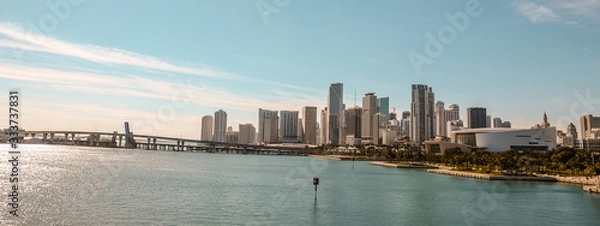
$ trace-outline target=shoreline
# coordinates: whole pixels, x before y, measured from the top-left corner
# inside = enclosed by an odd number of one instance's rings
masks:
[[[312,157],[326,159],[340,161],[373,161],[367,158],[369,157],[363,156],[357,156],[339,155],[309,155],[307,156]]]
[[[426,172],[432,173],[443,174],[447,175],[463,177],[479,179],[490,180],[504,180],[527,181],[550,182],[559,182],[558,178],[547,176],[515,176],[499,175],[495,175],[479,173],[475,173],[460,171],[456,171],[445,169],[430,169]]]
[[[388,162],[376,161],[372,161],[368,163],[371,165],[373,165],[386,167],[393,168],[402,168],[421,169],[437,169],[440,167],[428,165],[424,165],[410,164],[411,163],[405,164],[397,164]]]
[[[583,186],[583,190],[586,192],[595,193],[600,193],[600,186],[596,185],[591,185],[593,186]]]

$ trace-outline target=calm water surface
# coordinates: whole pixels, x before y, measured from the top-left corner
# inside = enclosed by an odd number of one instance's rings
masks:
[[[20,216],[18,220],[8,215],[6,205],[9,189],[8,144],[0,149],[3,163],[0,168],[3,207],[0,216],[0,225],[600,225],[600,196],[583,192],[580,186],[550,183],[506,182],[475,180],[428,173],[421,170],[404,170],[371,166],[366,162],[342,162],[303,157],[183,153],[153,151],[34,145],[22,145],[20,159]],[[321,178],[316,202],[312,178],[316,176]]]

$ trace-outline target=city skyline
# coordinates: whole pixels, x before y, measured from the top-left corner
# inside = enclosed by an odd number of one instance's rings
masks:
[[[107,131],[122,130],[122,123],[128,120],[134,133],[199,138],[201,118],[223,108],[228,114],[227,126],[251,123],[257,127],[257,109],[301,111],[303,106],[316,106],[319,113],[327,104],[327,87],[333,83],[343,83],[346,91],[343,100],[348,109],[355,102],[351,91],[361,94],[371,92],[389,99],[389,106],[399,113],[410,109],[410,84],[425,84],[434,88],[436,99],[449,104],[459,104],[462,109],[479,106],[488,109],[488,114],[511,122],[513,128],[526,128],[539,122],[539,112],[547,111],[551,124],[562,130],[571,122],[578,126],[580,115],[598,113],[599,94],[593,91],[600,64],[600,46],[596,42],[600,29],[600,18],[595,14],[600,8],[598,1],[580,2],[569,7],[558,1],[517,1],[480,3],[481,15],[470,18],[466,29],[457,33],[455,41],[443,46],[444,51],[429,64],[423,64],[417,74],[408,56],[412,51],[424,55],[429,33],[438,38],[438,32],[451,23],[446,14],[452,17],[465,10],[465,1],[449,2],[383,2],[379,4],[349,2],[340,7],[333,3],[294,2],[286,6],[265,25],[253,2],[232,4],[225,1],[208,5],[192,2],[163,3],[129,2],[114,10],[114,2],[69,1],[69,10],[47,6],[44,0],[26,6],[8,1],[0,18],[0,78],[3,90],[18,88],[22,94],[22,126],[28,130],[72,130]],[[345,20],[344,16],[361,12],[361,21]],[[149,15],[164,15],[169,20],[144,16],[131,11],[145,12]],[[38,22],[48,15],[58,20],[43,25]],[[567,78],[574,81],[588,81],[566,85],[562,81]],[[130,23],[115,23],[119,15]],[[232,15],[243,16],[246,20],[234,20]],[[422,15],[415,14],[413,9],[422,9]],[[462,111],[460,118],[466,119],[466,111]],[[150,24],[160,24],[161,30]]]

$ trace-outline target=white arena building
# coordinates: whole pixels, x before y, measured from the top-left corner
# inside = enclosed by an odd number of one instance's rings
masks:
[[[557,147],[556,134],[556,127],[549,127],[547,128],[517,129],[503,128],[490,128],[468,129],[453,131],[451,137],[453,143],[463,144],[480,149],[484,149],[490,152],[500,152],[511,149],[518,150],[551,150]]]

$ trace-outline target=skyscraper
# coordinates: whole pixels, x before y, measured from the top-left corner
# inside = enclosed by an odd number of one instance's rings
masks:
[[[361,140],[362,112],[362,108],[358,107],[347,109],[344,112],[344,126],[346,129],[346,144],[355,145],[360,144]]]
[[[363,143],[367,143],[371,142],[373,143],[377,143],[378,137],[378,133],[374,129],[375,127],[378,132],[379,124],[373,125],[374,119],[373,121],[373,116],[378,113],[377,104],[377,98],[373,92],[366,93],[362,100],[362,114],[361,139]]]
[[[328,109],[327,113],[328,123],[327,142],[333,144],[338,144],[339,140],[339,133],[341,125],[343,110],[344,110],[343,95],[343,83],[335,83],[330,85],[328,95]]]
[[[401,120],[404,119],[409,119],[410,117],[410,111],[403,111],[402,114]]]
[[[389,105],[389,97],[382,97],[377,99],[378,112],[381,113],[380,116],[380,121],[386,123],[390,120]]]
[[[265,143],[274,143],[278,142],[278,127],[279,123],[278,111],[273,111],[260,108],[259,109],[258,142]]]
[[[320,124],[321,122],[320,131],[320,144],[327,144],[328,142],[328,112],[327,114],[328,110],[326,106],[325,108],[321,110],[321,117]]]
[[[307,106],[303,108],[302,116],[303,118],[303,124],[304,134],[303,139],[304,143],[309,144],[317,144],[317,107],[311,107]]]
[[[256,129],[252,124],[239,124],[239,143],[242,144],[253,144],[257,141],[255,141]]]
[[[213,117],[210,115],[206,115],[202,117],[202,123],[201,140],[206,141],[212,141],[213,131]]]
[[[292,143],[299,142],[298,128],[299,116],[299,111],[280,111],[280,117],[279,136],[281,142],[287,142]]]
[[[426,86],[428,85],[416,84],[412,84],[412,92],[411,111],[410,118],[411,116],[410,125],[411,123],[410,137],[411,141],[420,144],[426,140],[431,139],[434,135],[434,101],[435,97],[431,87]]]
[[[436,131],[435,135],[438,136],[446,136],[446,111],[444,108],[445,103],[441,101],[437,101],[435,105],[435,112],[434,110],[435,116],[435,123]]]
[[[487,119],[486,108],[476,107],[472,108],[468,108],[467,111],[467,115],[468,119],[467,120],[468,128],[486,128],[487,126]]]
[[[503,121],[501,118],[497,117],[495,118],[493,118],[492,123],[493,128],[511,128],[511,126],[510,122],[506,121]]]
[[[216,111],[214,116],[215,120],[214,127],[214,135],[213,140],[216,142],[225,142],[226,140],[227,119],[227,113],[221,109],[217,111]]]
[[[581,138],[583,139],[587,138],[595,136],[594,135],[594,131],[599,131],[600,129],[600,117],[596,116],[593,116],[592,114],[589,114],[581,116],[580,120],[581,126],[581,131],[582,135]]]
[[[460,118],[460,108],[458,104],[451,104],[446,111],[446,115],[445,116],[446,121],[450,121],[459,120]]]

